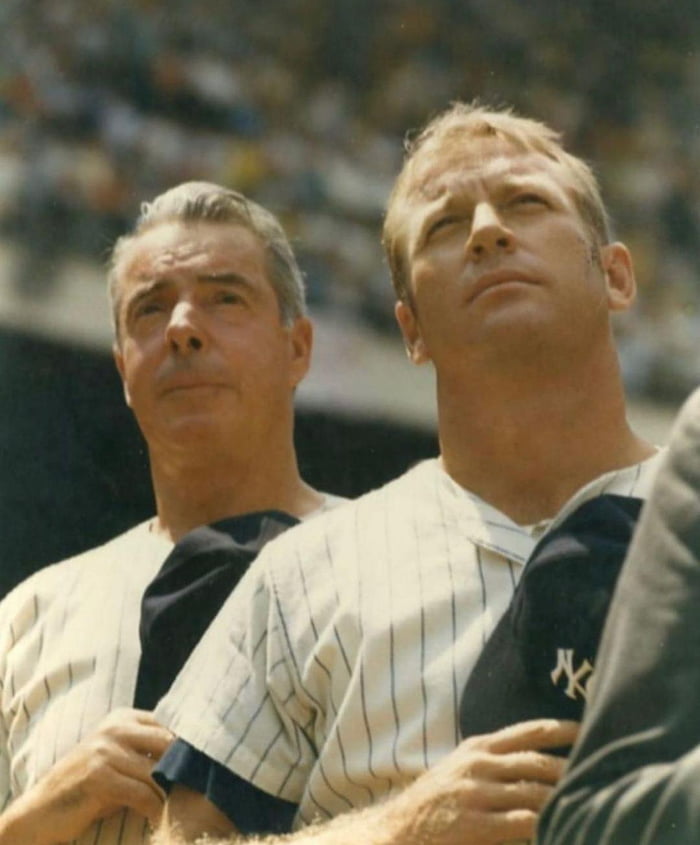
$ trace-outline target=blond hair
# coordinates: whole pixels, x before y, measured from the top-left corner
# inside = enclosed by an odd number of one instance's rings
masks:
[[[288,326],[306,313],[305,293],[303,277],[288,239],[280,223],[272,213],[239,192],[208,182],[193,181],[183,183],[166,191],[150,202],[144,202],[132,231],[118,239],[112,250],[108,265],[108,290],[111,304],[113,325],[117,339],[119,335],[119,316],[121,303],[120,264],[126,247],[147,231],[164,222],[178,221],[184,223],[210,222],[243,226],[252,232],[261,242],[265,255],[269,281],[275,291],[283,324]]]
[[[402,211],[416,187],[415,178],[416,172],[423,160],[438,149],[455,149],[476,139],[491,138],[505,142],[519,151],[540,153],[559,163],[572,178],[574,200],[582,220],[588,229],[594,243],[602,244],[610,242],[610,223],[595,175],[586,163],[563,148],[560,134],[542,122],[516,115],[511,108],[493,109],[474,103],[456,102],[432,120],[413,138],[406,141],[403,165],[389,198],[384,222],[382,240],[397,297],[404,301],[410,301],[409,274],[402,235]]]

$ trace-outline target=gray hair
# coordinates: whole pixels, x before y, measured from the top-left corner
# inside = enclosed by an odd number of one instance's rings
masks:
[[[268,276],[278,301],[282,323],[287,327],[306,313],[304,280],[288,239],[280,223],[272,213],[239,192],[208,182],[189,181],[163,192],[152,201],[142,203],[139,215],[131,232],[119,238],[114,245],[108,264],[108,288],[115,334],[119,337],[119,315],[122,295],[119,269],[125,248],[145,232],[164,222],[177,221],[184,223],[209,222],[244,226],[259,238],[265,253]]]

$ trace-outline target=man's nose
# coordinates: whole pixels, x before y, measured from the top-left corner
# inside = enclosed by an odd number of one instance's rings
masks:
[[[497,251],[511,252],[514,247],[514,237],[512,232],[507,226],[495,207],[490,202],[482,202],[477,205],[474,211],[471,228],[466,246],[468,256],[473,260],[478,260]]]
[[[172,310],[166,329],[166,340],[172,351],[181,354],[188,354],[200,350],[204,347],[206,336],[198,316],[196,308],[190,302],[178,302]]]

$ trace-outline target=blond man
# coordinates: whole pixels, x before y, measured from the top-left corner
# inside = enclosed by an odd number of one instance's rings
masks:
[[[349,506],[290,532],[268,546],[215,621],[157,713],[179,738],[159,764],[157,777],[171,790],[159,842],[189,841],[203,832],[243,840],[248,835],[292,828],[291,841],[315,843],[495,843],[532,836],[540,809],[560,776],[564,762],[548,749],[572,743],[575,723],[545,719],[520,723],[460,743],[458,697],[485,643],[507,606],[536,543],[583,503],[603,492],[644,498],[657,462],[656,450],[629,428],[610,315],[628,308],[636,295],[632,262],[626,246],[612,241],[596,181],[586,164],[564,151],[556,133],[542,124],[507,113],[458,103],[431,123],[412,144],[388,205],[383,236],[397,294],[396,314],[410,360],[417,365],[430,363],[436,370],[440,455]]]

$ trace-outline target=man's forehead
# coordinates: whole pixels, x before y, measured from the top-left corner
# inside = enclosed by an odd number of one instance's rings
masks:
[[[262,263],[262,250],[256,237],[247,227],[233,223],[164,221],[138,235],[127,245],[122,260],[124,274],[129,277],[152,276],[154,272],[167,272],[169,268],[219,259],[233,259],[237,261],[252,261]]]
[[[511,145],[491,141],[485,144],[466,144],[461,147],[450,147],[446,150],[437,150],[416,166],[408,193],[431,202],[451,189],[476,183],[503,180],[515,183],[535,179],[540,179],[561,184],[563,176],[561,164],[543,153],[518,149]]]

